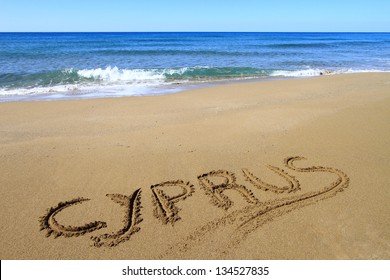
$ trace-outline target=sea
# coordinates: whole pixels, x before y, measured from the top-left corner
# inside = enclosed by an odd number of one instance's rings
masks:
[[[390,72],[390,33],[229,33],[225,32],[205,33],[185,33],[179,32],[165,33],[136,33],[0,33],[0,101],[75,99],[109,97],[156,95],[167,94],[193,88],[222,83],[233,83],[245,81],[296,78],[364,72]]]

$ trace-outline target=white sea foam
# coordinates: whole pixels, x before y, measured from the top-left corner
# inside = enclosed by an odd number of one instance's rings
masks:
[[[157,85],[155,86],[138,84],[124,85],[94,85],[60,85],[47,87],[25,88],[12,89],[10,90],[0,89],[0,101],[9,101],[26,99],[37,100],[69,99],[91,98],[110,97],[131,96],[154,95],[160,95],[183,90],[186,87],[177,86]]]
[[[349,73],[361,73],[382,72],[388,72],[386,71],[379,70],[373,69],[344,69],[338,70],[316,69],[306,69],[304,70],[290,70],[292,71],[284,70],[277,70],[270,73],[270,76],[294,77],[311,77],[323,75],[348,74]]]
[[[73,69],[65,69],[62,73],[69,74],[76,74],[85,79],[78,80],[71,84],[62,84],[42,86],[11,88],[0,88],[0,101],[15,100],[27,98],[48,99],[75,98],[107,97],[118,96],[155,95],[171,92],[176,92],[190,87],[194,84],[206,83],[212,81],[218,81],[218,75],[209,80],[207,76],[200,80],[196,79],[194,80],[183,78],[192,75],[194,71],[201,69],[213,69],[205,66],[197,66],[199,67],[170,69],[121,69],[114,67],[75,70]],[[277,70],[270,72],[269,76],[288,77],[307,77],[348,73],[371,72],[387,72],[374,69],[346,69],[329,71],[325,69],[305,69],[303,70]],[[231,77],[227,80],[236,80],[248,78],[256,78],[256,73],[252,76],[242,77]]]
[[[317,69],[307,69],[303,70],[296,70],[292,71],[282,70],[273,71],[270,75],[271,76],[275,76],[294,77],[306,77],[319,76],[324,74],[325,73],[332,73],[325,70]]]
[[[145,82],[150,83],[150,82],[155,83],[162,83],[165,79],[163,73],[159,73],[154,70],[130,69],[120,69],[116,67],[111,68],[110,66],[105,69],[100,68],[94,69],[90,69],[78,70],[77,73],[80,76],[86,78],[91,78],[100,80],[108,82],[119,82],[117,81],[128,82],[141,83]]]
[[[29,97],[50,96],[58,96],[58,95],[71,97],[92,96],[122,96],[143,95],[148,94],[155,95],[180,90],[179,86],[171,87],[174,81],[167,81],[166,75],[181,75],[186,72],[189,68],[167,69],[120,69],[117,67],[108,67],[104,69],[100,68],[75,70],[70,68],[62,70],[64,74],[72,74],[77,73],[78,76],[88,79],[78,81],[73,84],[59,84],[55,85],[13,88],[0,88],[0,96],[7,98],[29,96]],[[182,84],[186,82],[184,79],[179,82]]]
[[[167,69],[120,69],[117,67],[108,67],[104,69],[100,68],[92,69],[86,69],[78,70],[77,73],[80,77],[89,78],[99,80],[110,83],[124,82],[129,83],[149,83],[156,84],[167,83],[166,75],[182,75],[191,68],[186,67],[174,69],[173,68]],[[209,67],[195,67],[190,69],[196,69],[207,68]]]

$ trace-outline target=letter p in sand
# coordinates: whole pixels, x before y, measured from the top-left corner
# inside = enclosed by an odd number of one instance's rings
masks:
[[[160,220],[165,224],[171,223],[173,227],[175,222],[181,219],[178,213],[180,209],[175,205],[178,201],[184,200],[188,197],[191,196],[194,191],[194,186],[187,182],[178,180],[176,181],[169,181],[151,186],[153,203],[155,205],[154,212],[154,216]],[[165,188],[173,188],[178,186],[182,190],[180,194],[168,196],[163,190]]]

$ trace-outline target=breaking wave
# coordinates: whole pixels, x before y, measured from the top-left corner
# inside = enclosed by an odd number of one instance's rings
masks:
[[[248,67],[210,67],[206,66],[175,68],[155,69],[122,69],[110,66],[105,68],[83,69],[65,69],[57,71],[51,71],[36,73],[4,74],[0,74],[0,97],[23,96],[52,95],[58,94],[66,96],[78,96],[92,94],[99,96],[148,95],[160,94],[182,90],[187,85],[212,82],[257,78],[278,77],[311,77],[316,76],[346,73],[367,72],[379,72],[379,70],[355,70],[351,69],[339,70],[317,69],[289,70],[263,69]]]

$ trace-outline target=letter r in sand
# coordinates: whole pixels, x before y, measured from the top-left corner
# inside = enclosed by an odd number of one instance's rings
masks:
[[[259,202],[252,192],[242,185],[238,185],[236,182],[236,178],[234,174],[227,171],[221,170],[216,171],[212,171],[208,173],[198,176],[199,183],[204,190],[207,195],[211,197],[211,203],[226,210],[230,208],[234,203],[223,193],[225,190],[232,189],[237,191],[246,199],[248,203],[255,204]],[[209,179],[213,177],[222,177],[223,182],[219,184],[214,183]]]

